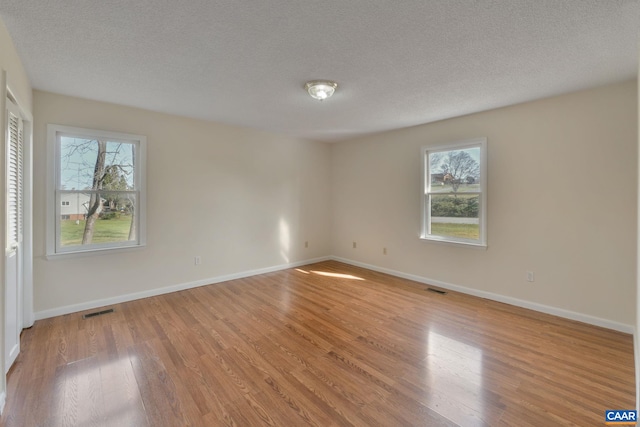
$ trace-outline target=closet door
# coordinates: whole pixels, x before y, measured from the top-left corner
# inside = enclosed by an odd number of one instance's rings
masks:
[[[22,240],[23,206],[24,135],[23,123],[18,108],[11,100],[7,99],[6,160],[6,213],[7,223],[5,253],[5,281],[6,285],[5,292],[5,373],[7,372],[19,354],[20,348],[20,336],[22,321],[20,307],[22,303]]]

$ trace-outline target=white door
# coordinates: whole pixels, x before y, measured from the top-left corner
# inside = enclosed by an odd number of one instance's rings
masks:
[[[20,348],[21,317],[22,273],[22,250],[23,196],[24,130],[18,107],[7,98],[7,138],[6,157],[7,161],[6,170],[6,208],[7,228],[6,232],[7,240],[5,248],[5,284],[5,373],[7,372],[19,354]]]

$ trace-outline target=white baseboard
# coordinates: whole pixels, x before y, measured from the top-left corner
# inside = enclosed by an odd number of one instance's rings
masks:
[[[302,261],[247,271],[209,278],[199,280],[150,290],[122,295],[65,306],[47,310],[35,312],[35,319],[38,320],[77,312],[135,300],[169,293],[198,287],[253,276],[324,261],[329,260],[331,257],[321,257]]]
[[[37,320],[48,318],[124,302],[160,295],[183,290],[277,271],[325,261],[329,259],[415,281],[420,283],[429,284],[446,289],[496,301],[598,326],[631,334],[636,332],[634,326],[533,302],[440,281],[381,267],[344,258],[333,256],[328,256],[296,262],[209,278],[145,291],[55,308],[34,313]],[[634,335],[634,344],[637,348],[640,344]],[[640,358],[640,347],[636,352],[636,359]]]
[[[3,413],[6,401],[6,394],[7,393],[3,392],[1,393],[0,394],[0,416]]]
[[[467,294],[528,309],[569,319],[626,333],[635,334],[635,327],[631,325],[621,323],[559,308],[489,292],[435,280],[420,276],[405,273],[398,271],[339,257],[331,256],[330,259],[348,264],[399,277]]]

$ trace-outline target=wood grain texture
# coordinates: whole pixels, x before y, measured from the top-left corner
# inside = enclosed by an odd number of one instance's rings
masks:
[[[426,285],[331,261],[111,306],[116,312],[83,320],[82,312],[39,321],[22,335],[22,351],[8,377],[8,397],[0,425],[9,426],[457,426],[522,426],[603,425],[605,409],[633,408],[635,401],[633,342],[629,335],[454,292],[442,295],[426,291]]]

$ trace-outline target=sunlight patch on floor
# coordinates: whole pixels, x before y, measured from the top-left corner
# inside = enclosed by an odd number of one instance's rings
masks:
[[[311,271],[311,274],[312,273],[323,276],[348,279],[365,281],[365,279],[355,276],[347,274],[335,273],[319,271]]]

